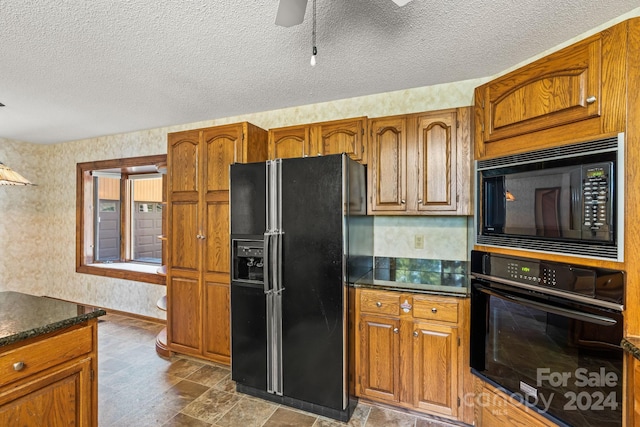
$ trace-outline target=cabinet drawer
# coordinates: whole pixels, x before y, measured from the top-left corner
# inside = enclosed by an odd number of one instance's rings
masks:
[[[0,353],[0,386],[7,384],[26,377],[82,355],[91,352],[93,345],[92,327],[83,327],[58,335],[11,350],[5,353]],[[23,367],[19,370],[14,369],[14,364],[22,363]]]
[[[370,290],[362,290],[360,298],[361,311],[375,314],[400,315],[400,309],[399,304],[400,296],[391,292],[376,291]]]
[[[454,301],[435,300],[427,298],[414,297],[413,317],[428,320],[435,320],[444,322],[457,323],[458,321],[458,303]]]

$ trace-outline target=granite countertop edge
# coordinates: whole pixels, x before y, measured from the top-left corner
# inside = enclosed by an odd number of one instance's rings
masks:
[[[471,295],[466,290],[460,292],[442,289],[431,289],[419,288],[412,286],[399,286],[396,284],[369,283],[357,282],[351,285],[355,288],[378,289],[399,292],[405,292],[418,293],[432,295],[449,296],[461,298],[467,298]],[[426,287],[430,285],[422,285]]]
[[[106,311],[102,309],[97,309],[93,311],[49,324],[41,326],[0,338],[0,347],[6,346],[30,338],[46,334],[71,326],[84,322],[90,319],[106,315]]]
[[[624,351],[632,355],[635,359],[640,360],[640,337],[624,337],[621,342],[621,346]]]
[[[377,289],[401,292],[407,292],[446,296],[452,296],[462,298],[466,298],[470,296],[470,292],[468,286],[458,286],[434,285],[427,283],[418,283],[410,282],[375,279],[371,276],[373,272],[370,272],[349,284],[355,288],[362,288]]]

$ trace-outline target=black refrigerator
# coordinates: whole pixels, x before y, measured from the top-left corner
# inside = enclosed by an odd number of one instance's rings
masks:
[[[231,372],[238,391],[343,421],[349,420],[357,401],[354,396],[352,339],[349,314],[352,306],[350,283],[371,269],[373,261],[373,217],[366,215],[366,188],[365,167],[343,155],[273,160],[265,163],[233,164],[230,171],[231,249],[232,253],[231,310]]]

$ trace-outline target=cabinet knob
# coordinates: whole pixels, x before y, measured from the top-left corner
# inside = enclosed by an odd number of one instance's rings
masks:
[[[418,331],[414,331],[413,334],[414,337],[418,337],[419,336],[419,332]]]
[[[588,104],[592,104],[596,102],[597,98],[594,96],[588,96],[590,97],[586,98],[586,103]]]
[[[422,204],[423,203],[423,199],[418,199],[418,204]]]
[[[404,199],[402,199],[401,202],[401,204],[406,204],[406,200]]]
[[[437,307],[436,309],[435,307],[431,309],[432,314],[433,313],[437,313],[438,309],[437,311]]]
[[[393,329],[393,333],[397,334],[399,333],[399,329],[397,327]]]
[[[376,302],[376,306],[379,307],[383,306],[382,305],[382,303],[380,302]]]
[[[25,367],[24,362],[20,361],[13,364],[13,369],[16,371],[20,371]]]

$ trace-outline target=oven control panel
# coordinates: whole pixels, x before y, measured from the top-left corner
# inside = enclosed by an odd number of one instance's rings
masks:
[[[527,284],[529,289],[540,289],[541,293],[546,289],[552,289],[563,292],[578,294],[586,297],[618,302],[622,302],[624,293],[624,272],[587,266],[582,266],[521,257],[517,257],[473,250],[471,256],[471,273],[482,275],[485,280],[497,279],[506,283],[519,284]]]

